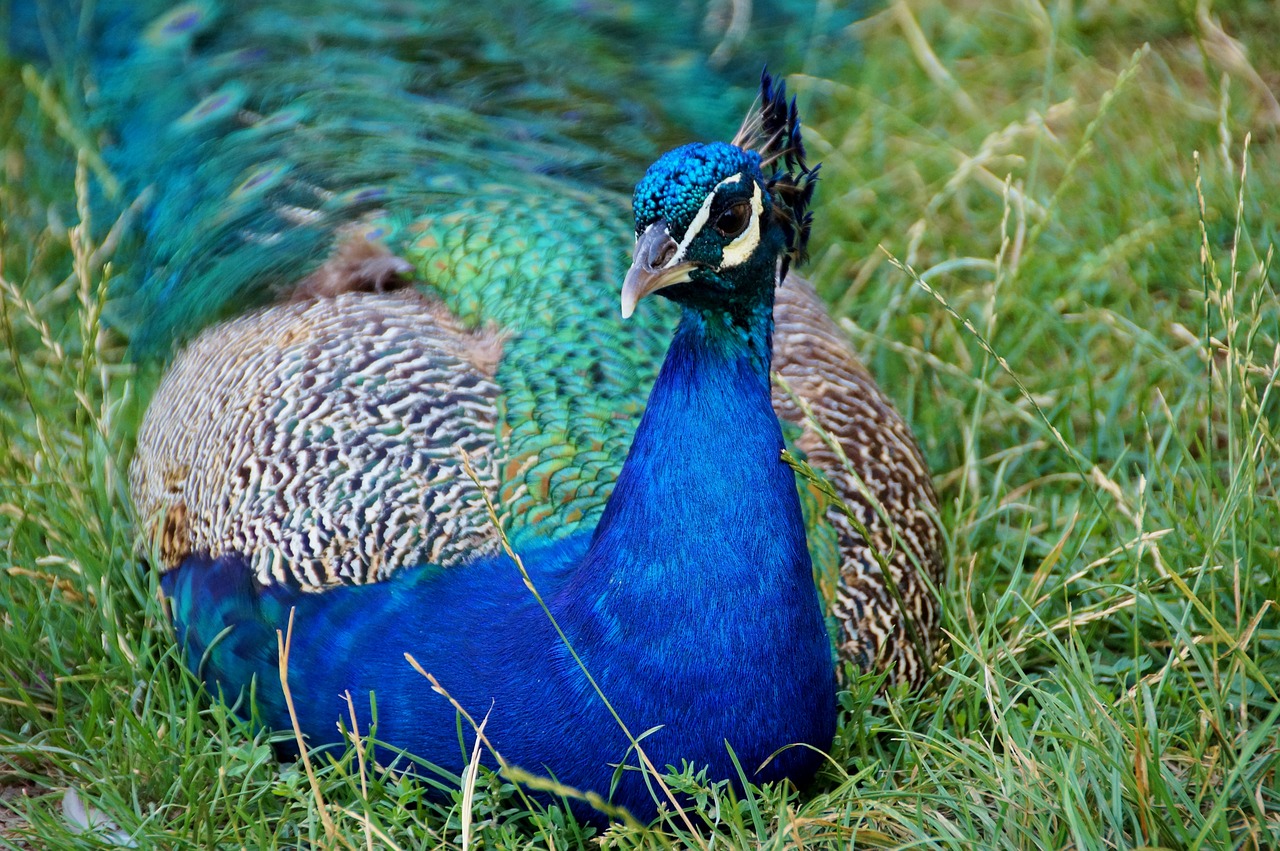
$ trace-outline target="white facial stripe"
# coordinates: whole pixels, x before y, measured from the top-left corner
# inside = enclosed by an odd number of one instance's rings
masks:
[[[763,209],[761,188],[757,182],[753,187],[753,194],[751,200],[752,213],[747,228],[724,249],[720,268],[735,267],[746,261],[752,254],[760,243],[760,219]]]
[[[702,203],[699,210],[690,224],[672,259],[666,266],[672,266],[683,261],[687,248],[705,225],[710,215],[710,208],[720,188],[740,182],[743,174],[737,173],[719,182],[707,196]]]

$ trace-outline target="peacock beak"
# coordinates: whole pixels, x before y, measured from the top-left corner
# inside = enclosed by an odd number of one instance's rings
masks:
[[[624,319],[631,316],[638,302],[645,296],[658,290],[690,280],[689,274],[697,264],[690,262],[679,262],[679,247],[669,233],[666,221],[659,219],[651,224],[638,238],[633,253],[633,262],[625,277],[621,293],[621,314]]]

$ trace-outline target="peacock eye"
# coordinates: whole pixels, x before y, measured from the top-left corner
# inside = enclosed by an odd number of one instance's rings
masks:
[[[721,235],[727,238],[734,238],[741,234],[748,224],[751,213],[751,205],[745,201],[740,201],[735,203],[720,214],[715,223],[714,227]]]

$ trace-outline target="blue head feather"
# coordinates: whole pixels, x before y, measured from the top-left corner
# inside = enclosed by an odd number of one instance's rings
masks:
[[[760,154],[727,143],[715,142],[686,144],[668,152],[651,165],[634,190],[633,204],[637,234],[658,218],[665,218],[673,236],[679,239],[692,221],[706,196],[723,180],[737,173],[744,173],[764,185]]]

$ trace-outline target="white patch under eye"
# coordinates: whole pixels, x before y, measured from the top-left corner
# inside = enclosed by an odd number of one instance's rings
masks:
[[[703,201],[697,213],[691,222],[672,259],[667,265],[672,266],[683,261],[687,249],[691,243],[701,231],[709,218],[711,206],[721,188],[738,183],[742,177],[742,173],[736,173],[718,183]]]
[[[728,245],[724,248],[720,268],[728,268],[737,266],[745,262],[753,253],[759,244],[761,239],[760,228],[760,217],[763,210],[761,189],[759,183],[754,183],[751,203],[752,212],[747,228]]]

